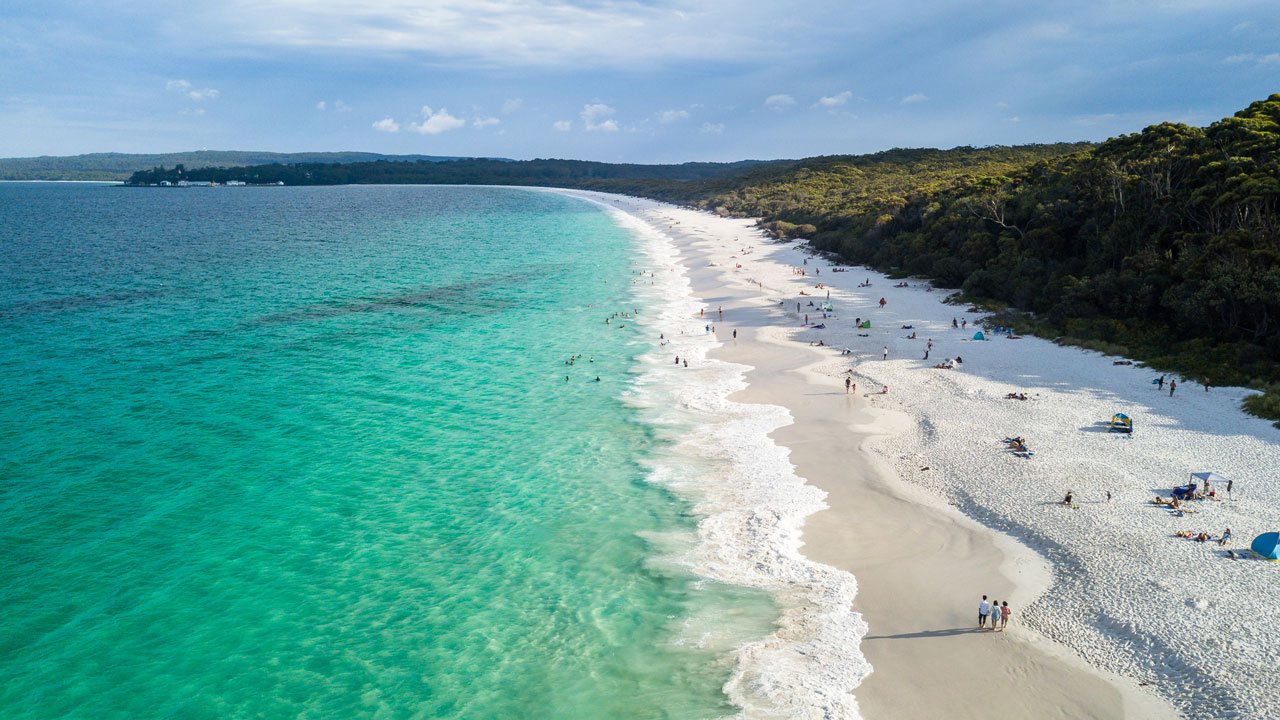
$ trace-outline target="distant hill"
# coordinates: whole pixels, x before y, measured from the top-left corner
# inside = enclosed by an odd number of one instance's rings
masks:
[[[180,164],[190,167],[223,167],[261,165],[274,163],[287,164],[309,163],[320,164],[352,163],[382,160],[393,161],[423,161],[434,162],[459,159],[451,156],[407,155],[388,155],[366,152],[315,152],[283,153],[259,151],[202,151],[156,154],[98,153],[69,156],[47,156],[16,158],[0,158],[0,180],[126,180],[135,172],[161,166],[171,167]]]
[[[760,161],[748,160],[729,163],[694,162],[662,165],[618,164],[576,160],[544,159],[521,161],[474,158],[440,161],[399,162],[381,158],[372,162],[270,164],[238,167],[152,168],[136,172],[126,181],[132,185],[151,185],[182,180],[215,182],[240,181],[253,184],[317,185],[366,184],[454,184],[533,185],[568,187],[592,187],[593,182],[645,182],[652,181],[684,183],[722,177],[750,169],[794,161]]]

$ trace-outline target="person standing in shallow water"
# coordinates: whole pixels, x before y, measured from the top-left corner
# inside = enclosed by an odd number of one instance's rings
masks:
[[[1176,388],[1176,380],[1171,380],[1169,384],[1169,396],[1172,397]]]
[[[852,383],[851,378],[846,377],[845,381],[846,387],[846,394],[850,394]]]

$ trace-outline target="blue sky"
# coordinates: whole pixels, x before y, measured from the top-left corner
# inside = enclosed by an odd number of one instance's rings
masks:
[[[910,0],[906,2],[736,0],[637,2],[626,0],[210,0],[206,2],[7,0],[0,8],[0,156],[97,152],[165,152],[197,149],[338,150],[513,157],[564,157],[633,162],[772,158],[875,151],[893,147],[976,145],[1102,139],[1166,119],[1203,125],[1280,90],[1280,3],[1275,0],[1125,0],[1040,3],[1023,0]]]

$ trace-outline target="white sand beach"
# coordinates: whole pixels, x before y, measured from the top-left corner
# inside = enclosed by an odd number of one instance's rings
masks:
[[[593,198],[641,218],[674,239],[693,289],[713,312],[720,347],[708,357],[752,367],[734,401],[785,407],[791,420],[769,434],[786,452],[797,476],[825,492],[826,509],[804,518],[802,553],[815,562],[852,573],[858,583],[851,622],[867,623],[860,649],[873,669],[852,692],[854,703],[829,705],[828,716],[860,714],[864,718],[1003,717],[1280,717],[1280,689],[1270,675],[1280,664],[1280,632],[1271,616],[1280,590],[1280,566],[1249,558],[1248,543],[1259,533],[1280,529],[1279,429],[1238,409],[1246,390],[1180,383],[1172,398],[1150,382],[1160,374],[1110,357],[1033,338],[972,340],[979,315],[944,303],[948,293],[911,278],[909,288],[860,267],[838,272],[799,243],[778,243],[765,238],[752,223],[631,198],[593,194]],[[1235,481],[1231,500],[1191,502],[1181,516],[1149,501],[1202,471],[1215,471]],[[1009,601],[1015,612],[1006,633],[976,632],[976,605],[983,594]],[[1109,433],[1104,424],[1118,411],[1134,418],[1133,435]],[[1016,458],[1001,439],[1022,436],[1034,455]],[[1178,530],[1210,533],[1208,544],[1174,536]],[[953,370],[934,368],[942,359],[962,357]],[[1233,536],[1225,547],[1215,541],[1229,526]],[[854,330],[854,318],[870,319],[871,328]],[[857,393],[845,394],[844,377],[857,383]],[[805,315],[826,328],[801,327]],[[1008,393],[1026,393],[1027,401],[1006,399]],[[1071,490],[1076,508],[1061,504]],[[834,310],[823,318],[828,292]],[[969,327],[952,329],[952,317]]]

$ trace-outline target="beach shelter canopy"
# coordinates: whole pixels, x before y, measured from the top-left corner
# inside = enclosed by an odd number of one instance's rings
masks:
[[[1118,413],[1113,416],[1109,428],[1113,432],[1132,433],[1132,421],[1126,414]]]
[[[862,329],[868,329],[872,326],[869,320],[865,320],[859,327]]]
[[[979,331],[979,332],[975,333],[973,337],[974,340],[985,340],[985,337],[983,332]]]
[[[1198,480],[1207,488],[1210,483],[1226,484],[1230,480],[1214,472],[1201,472],[1199,473],[1191,473],[1190,477],[1193,481]]]
[[[1280,561],[1280,533],[1273,532],[1262,534],[1256,537],[1251,545],[1252,551],[1265,559],[1275,561]]]

